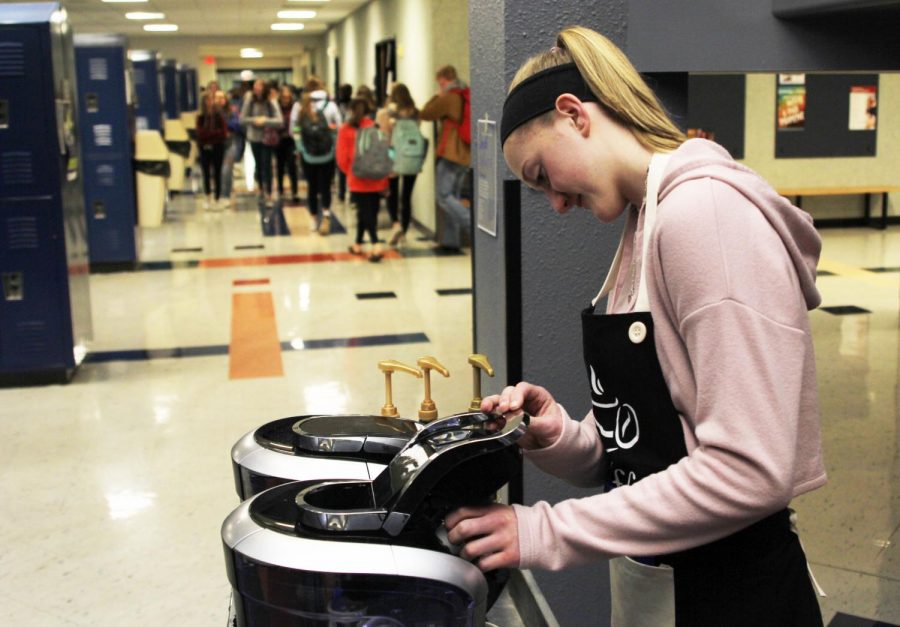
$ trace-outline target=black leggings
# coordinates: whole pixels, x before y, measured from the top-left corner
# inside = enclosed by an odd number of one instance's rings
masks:
[[[313,164],[303,159],[303,169],[307,180],[308,190],[308,209],[311,214],[316,215],[319,209],[319,200],[321,196],[321,205],[324,210],[330,210],[331,202],[331,187],[334,174],[335,163],[333,160],[322,164]]]
[[[277,187],[280,195],[283,196],[284,192],[284,185],[283,180],[286,169],[290,180],[292,196],[296,198],[298,191],[298,174],[295,153],[295,144],[292,137],[283,137],[276,148],[277,178]]]
[[[389,214],[392,222],[400,222],[403,233],[406,233],[411,219],[411,198],[417,175],[402,175],[395,177],[389,178],[390,190],[390,195],[387,202]],[[401,179],[402,179],[402,195],[399,199],[400,213],[400,217],[398,220],[398,197]]]
[[[217,201],[220,197],[221,187],[221,178],[222,166],[224,159],[225,148],[224,144],[214,144],[205,146],[200,149],[200,159],[203,176],[204,190],[206,195],[212,194],[210,182],[211,174],[214,182],[215,198]]]
[[[379,208],[381,196],[380,192],[356,192],[352,194],[356,200],[358,216],[357,227],[356,243],[360,245],[363,244],[364,236],[365,231],[369,234],[370,240],[373,245],[378,242],[377,231],[377,213]]]
[[[268,196],[272,190],[272,156],[273,148],[260,142],[250,142],[251,148],[255,163],[255,178],[261,190]]]

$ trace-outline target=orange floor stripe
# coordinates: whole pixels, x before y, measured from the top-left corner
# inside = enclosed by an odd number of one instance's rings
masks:
[[[286,255],[247,257],[223,258],[212,258],[199,261],[198,266],[204,268],[212,268],[246,266],[274,265],[343,261],[365,261],[367,258],[347,253],[321,253]],[[396,250],[384,250],[384,259],[399,259],[403,257]]]
[[[235,293],[232,296],[232,309],[231,342],[229,348],[229,378],[234,379],[258,378],[283,376],[283,368],[280,343],[278,338],[272,293],[268,291]]]

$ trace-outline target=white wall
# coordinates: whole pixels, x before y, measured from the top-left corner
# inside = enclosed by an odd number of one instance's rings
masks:
[[[900,184],[900,95],[900,73],[879,74],[877,152],[876,157],[830,158],[775,158],[775,123],[776,81],[774,75],[761,73],[747,75],[747,93],[745,121],[745,157],[743,162],[758,172],[775,187],[851,186]],[[848,197],[835,197],[805,198],[802,206],[816,218],[855,217],[862,215],[862,196],[850,199],[858,205],[848,207]],[[899,215],[900,194],[890,194],[889,206],[891,215]]]
[[[339,59],[341,83],[348,83],[357,88],[361,83],[374,87],[376,43],[394,37],[397,47],[397,79],[408,86],[417,106],[422,107],[438,89],[434,77],[436,68],[446,64],[454,64],[463,79],[468,79],[469,60],[467,3],[454,0],[374,0],[331,29],[326,35],[328,60],[325,66],[326,83],[330,89],[334,82],[334,57]],[[415,186],[413,198],[413,217],[427,228],[435,231],[434,175],[434,140],[432,123],[422,123],[422,131],[430,140],[429,156]]]
[[[189,37],[160,35],[129,37],[129,49],[146,49],[159,51],[167,59],[173,59],[197,68],[199,85],[204,85],[215,78],[218,69],[288,68],[294,70],[295,82],[300,83],[310,71],[310,66],[324,47],[324,35],[296,35],[221,37]],[[263,50],[265,56],[261,59],[240,59],[239,50],[245,47],[253,47]],[[216,62],[212,64],[203,63],[207,56],[215,57]]]

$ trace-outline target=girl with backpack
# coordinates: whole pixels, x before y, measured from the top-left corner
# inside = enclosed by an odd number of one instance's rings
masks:
[[[341,126],[337,139],[337,165],[347,176],[349,189],[355,200],[358,213],[356,241],[348,248],[352,254],[364,255],[363,246],[364,234],[368,233],[372,247],[368,257],[369,261],[381,261],[382,253],[377,234],[377,214],[381,197],[388,189],[387,171],[382,178],[364,178],[354,174],[354,162],[358,156],[356,150],[358,135],[375,126],[374,121],[367,116],[369,106],[365,99],[355,98],[350,104],[350,116],[347,122]]]
[[[301,102],[296,105],[291,115],[291,128],[300,127],[300,136],[299,147],[302,163],[308,186],[308,210],[314,216],[319,215],[319,200],[322,208],[318,230],[321,235],[329,235],[331,228],[331,182],[334,176],[335,160],[335,144],[334,133],[341,122],[341,116],[336,104],[330,101],[323,82],[318,77],[310,77],[306,84]]]
[[[283,179],[286,171],[289,176],[293,203],[299,202],[298,191],[298,176],[296,158],[296,150],[292,132],[293,125],[290,118],[295,106],[294,92],[289,85],[283,85],[278,96],[279,111],[282,117],[284,125],[279,132],[279,142],[276,148],[276,178],[279,197],[284,198],[284,183]]]
[[[388,209],[392,222],[392,231],[389,241],[390,246],[396,246],[404,240],[411,220],[411,198],[417,175],[421,170],[427,151],[427,141],[419,130],[419,112],[407,87],[401,83],[396,83],[391,89],[387,107],[379,111],[376,121],[390,142],[394,156],[394,170],[389,179],[390,194],[387,200]],[[398,199],[400,212],[398,217]]]

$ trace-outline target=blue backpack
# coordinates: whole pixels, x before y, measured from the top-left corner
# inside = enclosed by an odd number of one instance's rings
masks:
[[[397,119],[394,125],[391,138],[391,147],[394,159],[393,172],[402,175],[414,175],[421,172],[428,149],[428,141],[420,131],[418,121],[414,119]]]

